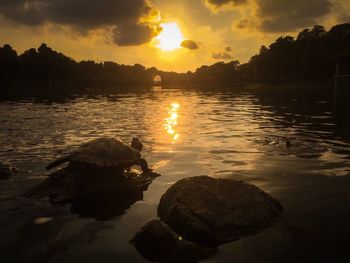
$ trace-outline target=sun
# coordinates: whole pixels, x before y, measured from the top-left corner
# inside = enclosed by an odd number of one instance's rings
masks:
[[[180,29],[176,23],[172,22],[173,23],[163,23],[160,25],[162,29],[162,32],[155,38],[156,42],[156,47],[157,47],[165,51],[171,51],[181,47],[181,44],[184,39]]]

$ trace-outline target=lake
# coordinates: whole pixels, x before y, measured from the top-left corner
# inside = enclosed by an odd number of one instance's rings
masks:
[[[336,110],[329,90],[297,90],[256,92],[242,91],[201,91],[174,89],[149,89],[98,95],[73,95],[62,98],[4,98],[0,100],[0,161],[9,161],[21,170],[13,178],[0,182],[0,257],[3,262],[146,262],[138,253],[129,241],[142,226],[157,216],[157,207],[160,197],[173,183],[182,178],[205,174],[217,178],[227,178],[245,181],[257,185],[280,201],[285,210],[277,224],[257,234],[219,247],[219,253],[205,262],[348,262],[350,258],[348,251],[350,236],[350,120],[345,111]],[[113,206],[108,207],[111,216],[104,220],[83,216],[72,212],[69,204],[51,207],[46,200],[31,200],[21,196],[25,191],[46,178],[47,172],[44,167],[52,160],[73,150],[80,144],[101,136],[115,136],[129,143],[134,135],[140,137],[144,144],[143,155],[155,170],[163,175],[154,180],[142,200],[138,201],[125,210],[114,213]],[[284,146],[287,138],[292,144],[291,148]]]

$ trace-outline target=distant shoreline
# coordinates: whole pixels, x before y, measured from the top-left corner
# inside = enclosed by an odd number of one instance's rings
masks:
[[[23,85],[9,84],[5,85],[0,91],[0,97],[4,96],[26,96],[45,95],[59,95],[59,96],[79,94],[108,94],[141,91],[154,91],[152,88],[157,86],[147,85],[129,85],[125,84],[111,85],[75,85],[51,83],[39,83],[35,84],[32,83]],[[252,91],[263,91],[286,90],[299,90],[322,89],[330,89],[333,87],[333,83],[332,79],[326,78],[324,79],[314,79],[294,81],[283,82],[271,84],[263,83],[205,83],[177,84],[165,85],[159,86],[163,89],[196,90],[211,91],[222,90],[243,91],[241,90]]]
[[[334,81],[330,78],[324,78],[322,79],[309,79],[292,81],[280,82],[272,84],[264,83],[260,83],[248,84],[245,88],[246,90],[253,91],[258,91],[263,90],[267,91],[282,90],[298,90],[325,89],[330,89],[334,87]]]

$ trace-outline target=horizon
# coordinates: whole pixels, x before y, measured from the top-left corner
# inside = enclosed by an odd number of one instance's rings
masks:
[[[0,36],[0,44],[9,44],[20,53],[30,48],[39,46],[42,42],[77,61],[92,60],[97,62],[110,61],[126,65],[141,64],[148,68],[153,67],[163,71],[172,71],[181,73],[192,71],[203,65],[211,65],[221,61],[227,62],[235,60],[245,63],[258,52],[261,45],[268,45],[281,36],[296,36],[300,30],[322,24],[328,30],[334,25],[349,22],[350,2],[322,0],[315,0],[307,3],[300,1],[293,3],[287,0],[280,2],[253,0],[249,1],[225,0],[171,1],[163,2],[159,0],[150,1],[136,0],[127,2],[119,0],[115,0],[104,3],[89,1],[83,7],[79,1],[61,5],[53,1],[46,5],[23,0],[17,2],[0,4],[0,22],[2,29]]]

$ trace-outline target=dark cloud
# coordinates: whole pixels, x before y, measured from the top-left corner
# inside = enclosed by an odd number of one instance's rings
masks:
[[[226,52],[221,52],[217,53],[213,53],[212,55],[212,58],[217,59],[226,60],[233,59],[233,57],[229,54]]]
[[[226,52],[231,52],[232,50],[233,49],[229,46],[225,47],[225,49]]]
[[[160,27],[159,30],[155,30],[154,27],[150,27],[146,24],[126,23],[122,23],[118,25],[118,26],[114,31],[113,38],[114,42],[120,46],[124,46],[141,45],[141,44],[149,42],[149,40],[156,36],[161,31]]]
[[[317,24],[317,20],[322,17],[331,13],[333,5],[330,0],[293,0],[295,1],[287,0],[256,0],[258,8],[257,15],[260,21],[260,30],[267,32],[283,32],[292,31],[307,26]],[[244,27],[244,24],[240,25]]]
[[[247,28],[249,24],[249,20],[248,19],[244,19],[242,20],[241,20],[236,24],[237,28],[242,29]]]
[[[182,47],[192,50],[195,50],[199,48],[198,44],[195,42],[191,40],[184,40],[181,44]]]
[[[123,45],[132,45],[141,44],[149,41],[157,33],[157,29],[152,25],[145,23],[143,18],[147,18],[158,13],[146,0],[88,0],[0,0],[0,16],[17,23],[33,26],[37,26],[49,22],[57,24],[72,26],[82,32],[104,27],[113,27],[114,36],[113,37],[116,43]]]
[[[247,0],[205,0],[212,5],[214,5],[216,7],[220,7],[227,4],[232,3],[235,5],[238,5],[247,3]]]
[[[28,25],[39,25],[43,23],[46,19],[46,15],[42,8],[43,3],[33,1],[17,0],[0,0],[0,15],[3,17],[16,22]]]

